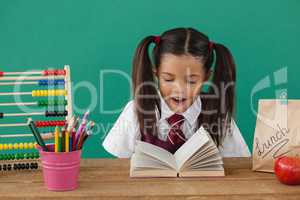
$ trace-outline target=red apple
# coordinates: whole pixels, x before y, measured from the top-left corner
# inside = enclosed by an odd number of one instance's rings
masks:
[[[300,184],[300,158],[295,157],[283,156],[281,157],[280,157],[275,160],[274,171],[277,177],[277,178],[281,183],[289,185],[296,185]]]

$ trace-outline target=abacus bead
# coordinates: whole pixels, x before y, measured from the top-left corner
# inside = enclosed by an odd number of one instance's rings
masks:
[[[25,153],[24,156],[25,159],[29,159],[30,157],[29,158],[29,153]]]
[[[56,83],[56,85],[64,85],[64,80],[57,80]]]
[[[35,92],[35,96],[39,97],[40,95],[40,90],[36,90]]]
[[[0,150],[3,150],[3,144],[0,144]]]
[[[34,167],[34,163],[30,163],[30,168],[33,169]]]
[[[33,152],[32,155],[33,159],[34,159],[38,158],[36,156],[36,152]]]
[[[46,96],[43,94],[45,94],[44,90],[40,90],[39,94],[40,93],[39,97],[40,96]]]
[[[13,144],[9,143],[8,145],[8,149],[11,150],[13,149]]]
[[[49,96],[49,91],[47,90],[44,91],[44,96]]]
[[[49,96],[56,96],[55,90],[49,90]]]
[[[3,147],[4,150],[7,150],[8,149],[8,145],[6,144],[4,144]]]
[[[24,143],[24,149],[28,149],[28,143]]]
[[[35,159],[36,157],[36,153],[34,152],[32,152],[32,159]]]
[[[23,143],[19,143],[19,149],[23,149],[24,145]]]
[[[1,153],[0,155],[0,160],[4,159],[3,158],[3,155]]]
[[[3,164],[3,169],[5,172],[7,168],[6,164]]]
[[[0,171],[2,171],[2,165],[0,163]]]
[[[29,163],[26,163],[25,168],[28,169],[29,169]]]
[[[35,146],[34,145],[31,141],[28,146],[29,146],[30,150],[31,149]]]
[[[30,155],[30,158],[33,159],[34,159],[34,155],[33,151]]]
[[[8,164],[7,167],[8,171],[10,171],[12,169],[11,164]]]
[[[39,124],[40,126],[41,127],[42,127],[46,126],[46,123],[42,121],[41,120]]]
[[[36,152],[35,154],[35,158],[39,158],[40,157],[39,152]]]
[[[14,164],[13,167],[14,170],[17,170],[17,164]]]
[[[21,169],[25,169],[25,164],[23,162],[21,165]]]
[[[19,145],[18,147],[18,143],[14,143],[13,147],[15,148],[13,149],[18,149]]]
[[[37,96],[37,92],[38,91],[34,90],[32,92],[32,97],[36,97]]]

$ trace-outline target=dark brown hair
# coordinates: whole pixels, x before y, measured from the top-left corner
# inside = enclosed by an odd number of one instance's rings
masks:
[[[162,56],[167,53],[178,55],[190,55],[201,59],[204,63],[205,71],[208,72],[212,70],[213,74],[212,83],[208,87],[207,92],[201,92],[200,95],[202,102],[202,110],[198,118],[198,126],[203,125],[210,133],[217,146],[219,146],[226,133],[230,130],[231,121],[234,112],[235,86],[236,76],[234,60],[229,50],[224,45],[217,43],[211,43],[208,37],[204,34],[192,28],[176,28],[164,32],[160,37],[160,42],[149,53],[151,44],[157,42],[156,36],[146,36],[139,44],[134,55],[132,76],[134,97],[136,112],[140,127],[142,133],[157,135],[156,118],[156,108],[160,112],[160,102],[155,85],[153,70],[154,67],[159,68]],[[220,94],[217,97],[216,92]],[[223,90],[225,86],[225,93]],[[216,87],[218,91],[215,91]]]

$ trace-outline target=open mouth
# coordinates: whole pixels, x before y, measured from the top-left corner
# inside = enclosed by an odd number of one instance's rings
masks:
[[[171,101],[177,105],[181,105],[185,103],[187,99],[185,98],[175,97],[171,97]]]

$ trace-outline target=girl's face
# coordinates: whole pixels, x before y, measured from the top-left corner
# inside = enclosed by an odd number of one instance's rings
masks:
[[[209,74],[205,72],[204,66],[200,58],[197,58],[190,55],[181,55],[179,56],[171,54],[164,54],[161,60],[161,65],[159,66],[157,71],[154,71],[159,81],[159,89],[162,96],[165,100],[170,109],[175,112],[181,113],[187,110],[192,104],[196,98],[199,94],[201,89],[204,82],[208,80]]]

